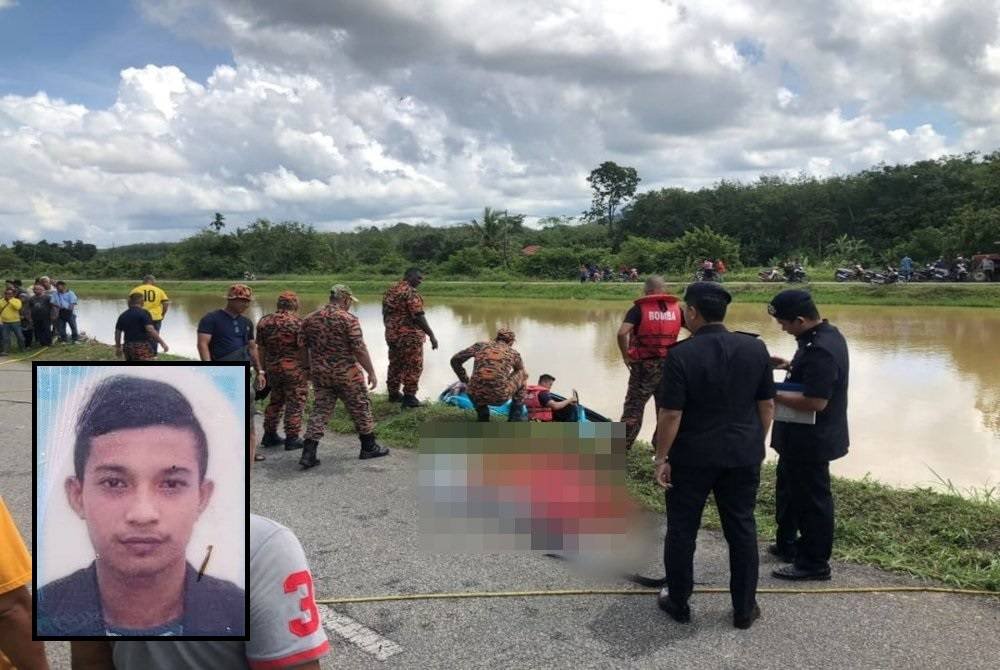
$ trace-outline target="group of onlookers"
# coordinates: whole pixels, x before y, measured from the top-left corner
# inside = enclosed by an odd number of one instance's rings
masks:
[[[593,263],[580,264],[578,272],[578,276],[580,283],[606,281],[628,281],[637,282],[639,279],[639,273],[637,268],[630,268],[624,265],[619,266],[617,273],[608,265],[602,267]]]
[[[28,291],[18,278],[5,281],[4,295],[0,300],[0,355],[9,354],[15,347],[22,352],[34,346],[50,346],[55,341],[76,343],[79,339],[76,315],[78,298],[64,280],[53,282],[47,275],[36,279]]]

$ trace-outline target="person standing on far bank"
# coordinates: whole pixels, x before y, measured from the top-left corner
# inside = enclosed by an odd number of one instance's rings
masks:
[[[755,510],[765,438],[773,417],[775,390],[770,358],[764,344],[753,336],[729,332],[722,323],[732,296],[713,281],[689,284],[684,296],[686,324],[693,336],[671,347],[658,390],[660,408],[656,434],[655,479],[666,491],[667,533],[663,550],[667,585],[658,596],[658,606],[681,624],[691,621],[688,601],[693,589],[693,558],[703,510],[709,494],[713,494],[729,549],[730,587],[734,627],[747,630],[761,614],[756,599],[759,564]]]
[[[814,425],[779,421],[774,424],[771,446],[779,453],[776,477],[776,544],[769,546],[769,552],[792,564],[772,571],[775,577],[790,580],[829,580],[831,575],[830,564],[834,531],[834,503],[832,498],[829,462],[847,454],[849,443],[847,414],[849,371],[849,355],[846,340],[837,328],[822,319],[809,293],[801,290],[785,290],[773,298],[767,309],[784,331],[797,339],[798,348],[791,362],[777,357],[771,358],[776,368],[789,370],[785,381],[803,385],[802,394],[778,393],[775,403],[800,411],[816,413]]]

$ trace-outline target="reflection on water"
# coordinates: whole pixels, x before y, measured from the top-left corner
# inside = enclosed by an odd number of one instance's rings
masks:
[[[961,487],[1000,483],[1000,310],[840,306],[824,309],[824,316],[840,328],[849,341],[852,359],[852,386],[850,391],[851,454],[833,464],[835,473],[858,478],[870,472],[876,479],[899,485],[926,484],[935,480],[932,470]],[[629,304],[609,302],[462,299],[430,299],[427,316],[441,344],[436,352],[427,347],[420,396],[433,396],[455,379],[448,363],[451,354],[505,326],[515,329],[518,348],[531,375],[554,374],[558,391],[577,389],[583,402],[613,419],[619,419],[627,378],[614,337]],[[223,306],[223,300],[212,296],[171,294],[173,304],[163,324],[162,334],[174,353],[197,358],[195,329],[201,315]],[[795,341],[780,331],[762,305],[732,305],[727,322],[729,328],[759,333],[772,352],[790,359]],[[82,296],[79,311],[81,328],[105,342],[112,342],[115,319],[126,306],[123,298]],[[387,361],[378,297],[364,297],[357,309],[379,377],[384,380]],[[255,321],[272,309],[276,295],[262,295],[249,314]],[[323,304],[322,296],[302,296],[303,314]],[[654,417],[650,402],[642,436],[650,439]]]

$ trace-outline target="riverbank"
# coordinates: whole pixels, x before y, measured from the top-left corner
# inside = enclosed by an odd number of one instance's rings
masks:
[[[100,361],[118,361],[113,346],[92,340],[85,340],[75,345],[58,343],[41,349],[33,348],[24,353],[15,352],[11,355],[0,357],[0,364],[12,361],[24,361],[29,363],[33,361],[55,362]],[[160,353],[157,360],[191,360],[181,356]]]
[[[852,480],[834,477],[833,486],[837,515],[834,557],[938,581],[958,587],[1000,591],[1000,490],[984,490],[965,498],[954,491],[938,491],[927,488],[898,489],[870,480]],[[437,404],[402,412],[398,404],[389,403],[384,395],[373,395],[372,403],[380,441],[390,447],[412,449],[418,445],[420,426],[431,421],[460,422],[472,420],[472,413]],[[650,445],[639,441],[629,456],[627,484],[632,496],[648,509],[663,513],[663,491],[653,483]],[[72,345],[57,345],[30,356],[29,361],[115,361],[113,347],[95,342]],[[774,534],[774,466],[764,465],[756,515],[760,537],[767,538]],[[352,434],[354,428],[340,407],[329,425],[334,432]],[[705,525],[709,528],[720,527],[713,504],[706,508]],[[185,360],[178,356],[161,355],[160,359]],[[23,357],[0,358],[0,364]]]
[[[723,285],[733,296],[735,302],[766,303],[778,292],[790,286],[808,289],[820,305],[952,306],[968,307],[1000,307],[1000,283],[927,283],[880,286],[857,283],[831,283],[821,282],[799,285],[771,284],[755,282],[727,282]],[[424,297],[574,300],[631,300],[641,293],[641,284],[626,283],[582,284],[575,282],[536,282],[430,281],[421,284],[420,290]],[[325,294],[333,283],[346,282],[358,295],[372,299],[379,297],[391,283],[392,279],[355,279],[333,276],[321,277],[296,277],[248,282],[258,293],[275,294],[284,290],[293,290],[302,294]],[[168,293],[224,294],[225,287],[233,282],[220,280],[182,280],[157,282]],[[125,280],[80,280],[71,280],[71,286],[84,300],[88,292],[125,294],[136,282]],[[687,282],[671,282],[667,289],[681,295]]]

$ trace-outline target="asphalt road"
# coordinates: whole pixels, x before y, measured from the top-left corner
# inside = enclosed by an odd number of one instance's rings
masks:
[[[693,623],[677,625],[658,610],[652,595],[605,595],[384,602],[323,607],[323,615],[333,649],[323,668],[662,668],[997,668],[1000,664],[996,643],[1000,622],[1000,599],[929,594],[760,595],[763,617],[747,632],[732,628],[728,595],[696,594],[692,600]],[[591,588],[631,588],[623,579],[580,572],[571,562],[530,554],[459,555],[423,553],[419,547],[415,453],[395,450],[389,457],[368,462],[357,460],[357,440],[329,435],[320,447],[321,466],[300,473],[296,453],[268,450],[266,462],[255,464],[251,503],[254,511],[291,527],[301,540],[311,564],[318,598],[411,593]],[[0,366],[0,454],[0,488],[25,538],[31,533],[31,418],[29,366],[18,363]],[[727,586],[726,547],[718,533],[701,533],[696,560],[696,582],[701,586]],[[920,583],[861,565],[835,564],[833,580],[818,587]],[[638,566],[651,575],[661,571],[655,535]],[[68,668],[68,643],[48,643],[47,648],[53,668]],[[770,557],[761,562],[761,586],[788,586],[769,577]]]

